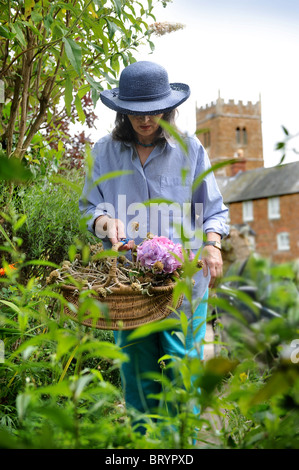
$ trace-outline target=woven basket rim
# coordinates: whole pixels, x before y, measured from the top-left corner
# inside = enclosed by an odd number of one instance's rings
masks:
[[[110,292],[117,293],[131,293],[129,292],[139,293],[143,295],[147,295],[141,292],[141,290],[133,289],[131,285],[127,285],[120,283],[113,286],[104,286],[104,284],[95,284],[91,287],[84,286],[79,288],[71,284],[60,284],[60,290],[79,291],[89,291],[92,293],[94,290],[96,293],[96,289],[108,287]],[[176,284],[173,281],[171,284],[155,286],[151,285],[145,289],[150,293],[163,293],[169,292],[173,290]]]
[[[92,324],[87,312],[87,318],[79,320],[76,314],[70,310],[66,305],[64,311],[66,315],[76,321],[80,321],[84,326],[92,326],[101,329],[124,330],[133,329],[145,324],[161,320],[168,316],[171,312],[171,306],[176,308],[181,305],[182,299],[181,295],[174,307],[173,301],[173,290],[176,284],[174,280],[169,279],[167,284],[157,286],[150,284],[144,288],[140,285],[140,289],[133,288],[131,284],[123,284],[117,279],[116,272],[116,267],[117,257],[114,257],[107,280],[103,283],[95,284],[91,286],[83,286],[78,287],[72,284],[61,283],[60,288],[66,300],[76,306],[81,291],[90,293],[91,296],[100,302],[107,305],[111,316],[109,319],[102,317],[98,318],[96,324]],[[107,295],[102,295],[97,289],[104,289]],[[134,316],[134,300],[136,310],[138,307],[138,315]],[[121,243],[112,247],[117,251]],[[140,306],[140,299],[144,299],[143,307]],[[67,296],[67,293],[72,296],[73,303]],[[126,313],[131,309],[132,315]]]

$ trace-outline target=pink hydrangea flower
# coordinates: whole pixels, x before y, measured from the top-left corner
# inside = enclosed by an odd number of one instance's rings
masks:
[[[140,245],[137,248],[137,261],[139,261],[141,266],[145,268],[151,269],[157,261],[161,262],[163,265],[163,272],[168,273],[172,273],[178,268],[182,266],[183,258],[182,247],[180,243],[175,243],[166,237],[162,236],[154,236],[153,238],[146,240]],[[181,262],[173,256],[173,253],[182,260]],[[194,257],[193,252],[192,254],[191,259]]]

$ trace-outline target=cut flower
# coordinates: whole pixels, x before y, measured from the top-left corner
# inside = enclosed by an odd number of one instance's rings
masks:
[[[137,260],[142,268],[152,269],[156,272],[172,273],[177,269],[181,267],[183,262],[183,256],[182,245],[178,243],[175,243],[166,237],[162,236],[154,236],[153,238],[145,240],[141,244],[137,246]],[[192,251],[190,254],[190,260],[194,257]]]

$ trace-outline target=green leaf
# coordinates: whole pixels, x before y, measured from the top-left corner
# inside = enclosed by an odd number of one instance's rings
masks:
[[[204,370],[200,375],[197,382],[200,387],[207,393],[212,393],[215,388],[223,379],[226,376],[234,371],[238,364],[238,360],[231,360],[221,357],[214,357],[206,362]]]
[[[143,325],[134,330],[128,337],[129,341],[137,339],[142,338],[151,334],[154,333],[171,329],[178,329],[180,326],[180,321],[175,319],[166,319],[164,320],[155,322]]]
[[[9,31],[6,27],[2,26],[0,26],[0,37],[3,37],[7,39],[12,39],[15,35]]]
[[[3,235],[6,240],[10,245],[15,252],[16,248],[15,247],[6,233],[3,227],[0,224],[0,231],[2,235]]]
[[[282,128],[285,134],[288,136],[289,134],[288,130],[283,126],[282,127]]]
[[[188,146],[186,141],[177,131],[174,127],[167,122],[162,119],[160,120],[159,121],[159,125],[169,133],[178,143],[181,147],[185,154],[189,153],[188,152]]]
[[[75,104],[79,119],[82,124],[84,123],[86,118],[82,105],[81,100],[77,94],[75,98]]]
[[[112,343],[105,341],[95,341],[87,343],[80,345],[78,352],[86,354],[86,357],[94,358],[99,357],[107,359],[123,361],[127,361],[128,359],[126,353],[126,347],[123,350],[116,345]]]
[[[116,12],[119,17],[121,17],[122,11],[122,4],[121,0],[112,0],[115,6]]]
[[[276,145],[275,149],[278,150],[279,150],[285,147],[286,143],[285,145],[285,142],[278,142]]]
[[[282,395],[288,392],[289,389],[294,386],[297,381],[298,383],[299,371],[297,366],[292,365],[285,367],[281,367],[273,373],[262,388],[251,398],[250,403],[251,406],[270,400],[273,396]]]
[[[84,74],[88,83],[90,84],[92,88],[96,89],[98,91],[102,91],[103,89],[103,88],[100,83],[95,81],[87,72],[84,72]]]
[[[79,98],[80,98],[80,101],[90,90],[90,86],[89,84],[85,84],[83,85],[79,88],[77,93]]]
[[[71,64],[80,77],[81,74],[81,70],[82,54],[81,46],[75,41],[69,38],[63,38],[63,39],[65,46],[65,51],[68,58]]]
[[[9,307],[14,311],[20,315],[22,315],[22,312],[18,306],[17,306],[13,303],[9,301],[4,300],[0,300],[1,303]]]
[[[72,416],[69,411],[58,407],[59,406],[53,406],[48,404],[42,407],[35,407],[35,412],[40,416],[44,417],[48,421],[55,423],[60,429],[65,430],[71,432],[75,432],[75,426],[73,422]]]
[[[25,0],[25,15],[26,19],[31,14],[31,10],[33,9],[35,5],[35,1],[33,0]]]
[[[23,266],[30,265],[37,265],[53,267],[54,268],[58,269],[61,267],[58,265],[53,263],[53,262],[42,260],[33,260],[23,263]]]
[[[17,221],[13,226],[14,231],[17,232],[18,229],[22,227],[25,222],[26,222],[27,216],[26,214],[23,214]]]
[[[198,176],[193,183],[192,188],[193,191],[200,186],[200,185],[208,174],[209,174],[224,166],[226,166],[232,164],[236,162],[236,159],[233,159],[217,163],[209,168]]]
[[[20,28],[16,22],[14,25],[11,25],[11,28],[13,32],[15,32],[16,37],[18,41],[19,41],[22,46],[26,48],[26,41],[22,31],[21,26]]]
[[[108,28],[108,35],[110,40],[112,40],[114,35],[118,28],[116,24],[108,19],[109,18],[105,18],[106,23]]]
[[[14,157],[8,158],[5,156],[0,155],[0,180],[5,181],[11,182],[20,183],[27,181],[33,176],[29,169],[26,168],[22,162],[22,161]]]
[[[34,10],[31,13],[31,18],[33,23],[36,24],[42,21],[43,19],[43,15],[39,13]]]
[[[187,336],[188,326],[188,319],[185,313],[182,310],[180,317],[181,321],[181,325],[183,333],[185,337]]]
[[[120,171],[116,171],[110,172],[105,174],[99,178],[93,183],[93,187],[95,187],[100,184],[104,181],[121,176],[129,174],[131,174],[134,172],[131,170],[118,170]]]
[[[155,50],[155,45],[152,41],[148,41],[149,44],[152,52]]]
[[[52,396],[59,396],[71,397],[73,393],[71,389],[70,388],[69,383],[65,380],[61,382],[56,384],[41,387],[37,387],[35,391],[35,393],[40,395],[49,394]]]
[[[77,251],[76,247],[75,245],[71,245],[69,248],[68,253],[70,261],[73,262],[75,258]]]
[[[51,175],[50,181],[55,182],[53,183],[64,185],[66,186],[76,193],[76,194],[81,195],[82,191],[82,187],[78,184],[68,180],[65,178],[61,176],[53,175],[52,177]]]
[[[162,198],[152,198],[154,199],[150,199],[146,201],[139,205],[146,206],[151,206],[153,204],[173,204],[174,202],[173,200]],[[138,208],[138,203],[137,206]]]
[[[110,60],[111,67],[118,73],[116,74],[119,74],[120,68],[119,60],[119,56],[120,55],[116,54],[112,56]]]

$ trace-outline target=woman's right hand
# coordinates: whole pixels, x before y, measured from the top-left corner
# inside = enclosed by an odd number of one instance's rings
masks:
[[[95,222],[95,233],[99,238],[103,238],[108,237],[112,245],[118,243],[121,239],[126,238],[125,230],[123,222],[119,219],[113,219],[108,216],[104,215],[97,218]],[[132,249],[134,245],[134,240],[130,240],[120,248],[119,247],[119,251]]]

